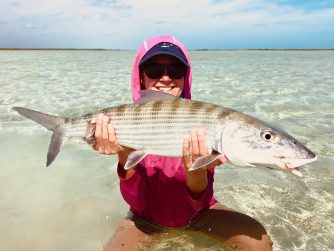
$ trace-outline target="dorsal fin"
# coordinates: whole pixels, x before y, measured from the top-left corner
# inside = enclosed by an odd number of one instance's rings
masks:
[[[145,90],[140,90],[139,93],[141,96],[141,98],[134,103],[145,103],[147,102],[161,100],[176,99],[177,97],[173,95],[161,91]]]

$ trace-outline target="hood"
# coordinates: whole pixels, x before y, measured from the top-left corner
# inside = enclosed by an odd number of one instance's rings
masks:
[[[141,45],[134,59],[132,71],[131,85],[132,91],[132,95],[134,102],[140,98],[139,90],[140,92],[140,80],[139,63],[141,60],[150,49],[157,44],[163,42],[168,42],[173,44],[177,46],[181,49],[185,56],[189,65],[189,67],[185,77],[184,87],[183,91],[182,96],[187,99],[191,99],[191,90],[192,74],[190,61],[187,49],[183,44],[172,36],[163,35],[165,36],[159,36],[153,37],[144,41]]]

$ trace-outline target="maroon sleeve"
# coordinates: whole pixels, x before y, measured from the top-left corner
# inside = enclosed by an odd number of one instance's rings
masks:
[[[137,212],[139,212],[143,211],[146,205],[147,187],[145,180],[145,179],[142,178],[143,167],[139,164],[136,169],[136,172],[130,177],[125,179],[121,174],[120,168],[119,164],[117,168],[118,174],[120,181],[120,189],[122,196],[124,199],[129,205],[131,209]]]

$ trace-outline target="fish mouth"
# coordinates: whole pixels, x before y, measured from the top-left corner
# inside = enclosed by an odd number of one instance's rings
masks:
[[[302,177],[302,174],[298,167],[290,167],[286,165],[283,164],[283,165],[278,166],[283,170],[293,174],[294,175],[299,176],[297,177]],[[271,170],[278,170],[278,169],[272,166],[265,166],[265,168],[267,168]]]
[[[278,165],[280,168],[293,174],[299,177],[302,177],[302,174],[299,168],[301,166],[308,164],[317,160],[317,156],[315,154],[313,158],[301,159],[281,159],[282,162]]]
[[[297,177],[301,177],[303,176],[299,168],[297,167],[293,167],[287,166],[286,170],[294,175],[299,176]]]

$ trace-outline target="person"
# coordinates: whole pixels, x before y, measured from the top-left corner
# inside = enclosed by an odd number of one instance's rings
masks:
[[[92,148],[104,155],[118,154],[117,170],[120,181],[120,190],[123,197],[130,207],[130,212],[124,221],[120,223],[113,236],[106,245],[104,250],[144,250],[149,249],[153,242],[173,229],[187,230],[212,237],[219,241],[232,250],[272,250],[272,242],[264,227],[256,220],[246,215],[229,208],[219,203],[214,196],[213,186],[215,167],[228,161],[223,156],[210,165],[194,171],[188,171],[193,161],[200,157],[208,154],[206,139],[206,133],[204,129],[191,129],[189,135],[183,142],[183,158],[177,158],[148,155],[138,164],[129,170],[124,170],[128,155],[134,150],[117,144],[117,133],[111,124],[113,119],[101,114],[96,120],[95,143]],[[172,36],[157,36],[143,42],[135,57],[132,72],[132,96],[134,101],[140,99],[140,90],[144,89],[165,92],[184,99],[191,99],[192,72],[188,53],[184,45]]]

